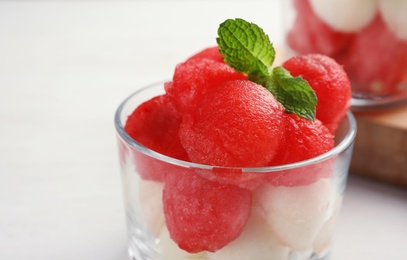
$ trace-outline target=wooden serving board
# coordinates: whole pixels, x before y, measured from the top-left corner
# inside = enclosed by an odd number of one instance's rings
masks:
[[[350,169],[351,174],[359,175],[375,179],[387,183],[407,188],[407,106],[377,111],[354,112],[357,121],[358,129]]]

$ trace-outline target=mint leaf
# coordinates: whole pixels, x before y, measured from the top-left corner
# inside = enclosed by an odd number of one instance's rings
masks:
[[[263,78],[263,84],[276,98],[284,107],[287,113],[293,113],[310,120],[315,120],[316,112],[317,97],[313,89],[309,86],[308,82],[300,77],[292,77],[288,70],[280,66],[273,69],[272,76],[265,81]]]
[[[223,56],[226,63],[237,71],[247,74],[249,76],[271,76],[271,66],[275,57],[275,51],[268,37],[261,28],[254,24],[241,19],[228,19],[219,26],[217,42],[219,46],[219,51]]]
[[[314,91],[305,80],[300,77],[292,77],[290,73],[282,67],[271,68],[275,57],[275,51],[273,46],[268,37],[261,28],[254,24],[241,19],[229,19],[219,25],[217,42],[219,47],[219,51],[223,56],[225,62],[237,71],[242,73],[247,74],[247,79],[263,86],[269,90],[284,107],[287,113],[293,113],[310,120],[315,120],[317,99]]]

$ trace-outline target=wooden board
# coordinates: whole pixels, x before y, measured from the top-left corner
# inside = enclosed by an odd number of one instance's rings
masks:
[[[358,126],[358,132],[356,137],[352,161],[350,168],[350,173],[375,179],[387,183],[407,188],[407,106],[397,108],[379,111],[354,112]]]

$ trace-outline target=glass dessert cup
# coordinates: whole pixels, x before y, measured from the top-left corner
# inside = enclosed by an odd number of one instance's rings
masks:
[[[127,118],[137,106],[153,97],[164,93],[163,82],[144,87],[128,97],[117,109],[115,117],[115,127],[116,127],[128,230],[128,248],[131,259],[143,260],[148,259],[223,259],[270,259],[279,260],[302,259],[328,259],[331,250],[337,216],[340,210],[346,183],[356,129],[354,116],[349,112],[341,122],[336,133],[335,148],[317,157],[296,163],[272,167],[244,168],[219,167],[182,161],[159,154],[145,147],[134,140],[125,132],[124,127]],[[233,186],[249,194],[251,199],[248,213],[235,212],[227,217],[236,218],[241,215],[246,216],[246,221],[238,236],[213,252],[205,251],[190,253],[178,247],[177,243],[171,238],[164,211],[163,193],[166,188],[166,175],[192,175],[218,185]],[[191,205],[191,214],[204,214]],[[189,210],[189,205],[185,205],[184,210]],[[224,195],[220,191],[219,200]],[[202,223],[196,223],[197,229]],[[179,222],[186,221],[180,218]]]
[[[343,66],[349,77],[352,85],[352,110],[359,110],[380,109],[407,104],[407,21],[405,14],[407,7],[407,1],[346,1],[336,0],[330,1],[308,0],[283,0],[285,41],[285,56],[302,55],[312,53],[321,53],[334,59]]]

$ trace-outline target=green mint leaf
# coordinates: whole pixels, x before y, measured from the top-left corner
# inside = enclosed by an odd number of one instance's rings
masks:
[[[300,77],[293,77],[287,70],[280,66],[273,69],[272,77],[265,79],[263,78],[261,83],[269,90],[284,107],[287,113],[293,113],[310,120],[315,120],[316,112],[317,97],[313,89],[309,86],[308,82]]]
[[[226,63],[237,71],[247,74],[249,77],[254,76],[271,76],[271,66],[275,57],[275,51],[268,37],[261,28],[254,24],[241,19],[228,19],[219,26],[217,42],[219,46],[219,51],[223,56]]]
[[[305,80],[300,77],[292,77],[290,73],[282,67],[271,68],[275,57],[275,51],[273,46],[268,37],[261,28],[254,24],[241,19],[229,19],[219,25],[217,42],[219,47],[219,51],[223,56],[225,62],[237,71],[247,75],[247,79],[263,86],[269,90],[284,107],[287,113],[294,113],[304,118],[315,121],[317,98],[314,91]]]

